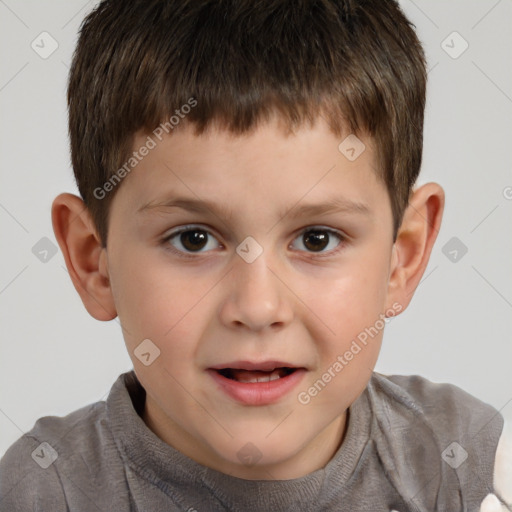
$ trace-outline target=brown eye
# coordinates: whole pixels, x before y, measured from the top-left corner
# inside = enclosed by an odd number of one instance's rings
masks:
[[[308,249],[315,252],[322,251],[328,244],[329,240],[329,236],[326,232],[322,231],[308,231],[303,236],[304,246]]]
[[[219,245],[216,239],[209,231],[199,228],[192,228],[182,229],[175,232],[166,237],[165,242],[166,244],[170,244],[174,250],[184,253],[203,253],[215,248]]]
[[[198,230],[191,230],[180,233],[180,241],[186,250],[193,251],[200,250],[206,245],[208,236],[206,232]]]
[[[335,251],[343,240],[343,236],[335,231],[329,229],[315,228],[305,230],[294,242],[293,246],[297,249],[315,253],[327,253]]]

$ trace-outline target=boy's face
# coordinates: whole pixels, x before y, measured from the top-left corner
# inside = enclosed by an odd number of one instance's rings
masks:
[[[216,130],[198,137],[186,124],[158,143],[121,184],[111,205],[107,253],[108,274],[115,304],[135,371],[147,393],[144,421],[165,441],[202,464],[242,478],[269,479],[295,478],[325,465],[340,445],[346,426],[346,410],[365,388],[377,358],[383,333],[383,317],[396,315],[403,307],[396,302],[389,279],[396,261],[392,238],[392,213],[386,186],[376,177],[374,152],[368,139],[364,139],[367,148],[352,162],[338,149],[341,140],[332,134],[322,120],[312,128],[304,128],[287,137],[277,123],[264,124],[251,134],[238,137]],[[254,368],[295,367],[294,373],[276,381],[251,383],[242,382],[263,374],[226,370],[222,376],[220,368],[249,369],[249,362]],[[147,135],[137,135],[134,150],[146,143]]]

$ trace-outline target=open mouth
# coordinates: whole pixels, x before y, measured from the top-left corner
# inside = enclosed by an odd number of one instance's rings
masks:
[[[280,379],[289,375],[295,372],[298,368],[284,367],[274,368],[266,371],[260,370],[250,370],[227,368],[216,370],[221,376],[242,383],[249,383],[268,382]]]
[[[208,372],[217,384],[218,389],[237,402],[244,405],[259,406],[274,404],[285,398],[303,379],[309,369],[298,365],[294,365],[287,361],[268,360],[264,361],[246,361],[233,361],[208,368]]]

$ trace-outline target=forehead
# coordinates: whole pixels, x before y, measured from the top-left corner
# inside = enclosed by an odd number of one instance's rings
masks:
[[[136,152],[146,145],[152,146],[127,179],[133,201],[137,203],[137,210],[163,202],[172,191],[179,192],[180,200],[197,207],[201,198],[213,198],[224,203],[251,203],[256,207],[259,200],[270,200],[272,205],[289,204],[302,198],[318,201],[328,196],[331,204],[335,202],[347,209],[366,211],[373,201],[372,192],[386,190],[377,177],[372,139],[365,137],[358,138],[348,133],[336,136],[323,121],[318,121],[312,126],[304,126],[290,134],[276,121],[264,124],[247,133],[236,135],[223,129],[213,127],[200,135],[195,135],[194,126],[185,123],[177,130],[157,138],[154,134],[137,133],[132,148]]]

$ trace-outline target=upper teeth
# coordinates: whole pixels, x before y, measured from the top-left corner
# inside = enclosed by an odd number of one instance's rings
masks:
[[[280,372],[277,370],[265,375],[257,376],[258,377],[247,375],[241,372],[237,377],[237,381],[247,383],[266,382],[276,380],[280,378]]]

